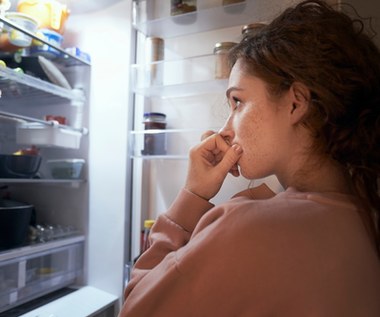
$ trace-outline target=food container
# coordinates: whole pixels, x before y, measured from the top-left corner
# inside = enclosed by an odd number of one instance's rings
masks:
[[[215,44],[214,50],[215,58],[216,58],[215,63],[215,78],[218,79],[225,79],[229,77],[230,71],[231,70],[230,66],[228,62],[228,51],[238,43],[232,42],[220,42]]]
[[[16,133],[16,139],[17,143],[22,144],[32,144],[36,145],[50,147],[48,146],[58,147],[78,149],[80,146],[80,142],[82,134],[80,132],[63,128],[56,126],[48,126],[41,123],[25,123],[17,126]]]
[[[26,34],[19,31],[5,24],[4,23],[4,28],[2,31],[0,39],[0,49],[4,51],[10,51],[12,52],[18,49],[30,46],[32,41],[32,38]],[[4,15],[8,19],[24,29],[32,33],[35,33],[37,29],[37,21],[30,16],[29,15],[16,12],[9,12]]]
[[[0,200],[0,250],[8,249],[17,247],[22,246],[25,242],[27,238],[28,234],[28,230],[32,217],[33,207],[32,205],[14,201],[10,200]]]
[[[41,29],[49,29],[57,32],[63,35],[64,31],[64,27],[70,13],[66,5],[54,0],[19,0],[17,7],[17,11],[28,14],[36,19],[38,23],[38,27]]]
[[[174,16],[188,13],[193,12],[197,10],[197,1],[195,0],[171,0],[171,11],[170,9],[171,16]]]
[[[258,33],[261,29],[267,25],[267,23],[263,22],[255,22],[257,23],[253,23],[246,25],[244,25],[241,32],[243,36],[252,36]]]
[[[149,73],[147,77],[150,78],[150,85],[162,85],[163,79],[163,63],[153,63],[164,59],[164,41],[162,38],[154,37],[148,37],[146,40],[146,57],[147,63],[152,63],[150,66]]]
[[[48,160],[47,163],[48,166],[52,177],[56,179],[80,179],[82,172],[83,167],[85,163],[85,159],[58,159],[56,160]]]
[[[48,45],[41,42],[37,40],[32,40],[32,44],[29,48],[29,54],[32,55],[41,55],[49,58],[50,57],[57,57],[61,55],[61,53],[57,50]],[[37,32],[37,35],[51,44],[57,47],[61,47],[62,42],[63,40],[63,36],[57,32],[47,29],[42,29]]]
[[[0,178],[33,178],[38,172],[41,162],[41,156],[37,155],[20,155],[4,154],[0,154]]]
[[[144,149],[141,151],[143,155],[162,155],[166,154],[166,135],[162,130],[166,129],[166,115],[162,113],[154,112],[148,112],[144,114],[144,122],[145,130],[148,130],[144,136]]]

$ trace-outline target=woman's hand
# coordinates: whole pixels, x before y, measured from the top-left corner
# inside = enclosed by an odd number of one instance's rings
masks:
[[[235,144],[231,146],[225,141],[221,135],[209,130],[202,137],[203,141],[198,145],[194,147],[190,150],[190,158],[187,178],[185,188],[191,192],[207,200],[209,200],[217,194],[221,187],[225,178],[229,172],[236,177],[240,175],[238,170],[237,163],[243,151],[239,145]]]

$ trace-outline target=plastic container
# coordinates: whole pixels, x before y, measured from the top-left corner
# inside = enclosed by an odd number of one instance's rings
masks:
[[[36,19],[38,23],[38,27],[43,30],[43,28],[52,30],[62,34],[64,33],[65,22],[66,22],[68,18],[70,13],[66,5],[54,0],[19,0],[17,7],[17,11],[28,14]]]
[[[37,123],[26,123],[18,126],[16,130],[16,139],[17,143],[22,144],[31,144],[48,147],[51,146],[57,147],[78,149],[80,146],[80,142],[82,134],[77,131],[66,129],[55,126],[48,126],[43,124]]]
[[[19,26],[26,30],[32,32],[30,33],[35,33],[37,29],[38,22],[34,18],[29,15],[16,12],[9,12],[5,14],[5,17]],[[9,43],[15,46],[20,47],[26,47],[30,46],[32,42],[32,38],[24,33],[21,32],[7,25],[4,25],[4,31],[6,31],[8,37]]]
[[[144,139],[144,148],[142,151],[142,155],[162,155],[166,154],[166,134],[160,131],[150,131],[145,134]],[[166,129],[166,115],[162,113],[154,112],[148,112],[144,114],[144,120],[143,122],[145,126],[145,130],[162,130]]]
[[[51,175],[55,179],[80,179],[85,161],[84,159],[59,159],[55,160],[48,160],[47,162]]]
[[[49,58],[50,57],[57,57],[61,55],[61,53],[57,50],[48,45],[38,41],[39,40],[33,40],[31,45],[29,49],[29,54],[32,55],[41,55]],[[47,29],[43,29],[39,30],[37,35],[56,47],[61,47],[62,42],[63,40],[63,36],[57,32]]]

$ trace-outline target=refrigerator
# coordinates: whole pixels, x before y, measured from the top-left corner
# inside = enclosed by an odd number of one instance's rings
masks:
[[[60,239],[52,239],[35,245],[0,251],[0,315],[31,301],[37,301],[38,307],[30,307],[20,315],[25,317],[44,316],[116,316],[123,301],[123,291],[128,281],[131,265],[141,252],[141,238],[145,219],[154,219],[168,208],[184,183],[188,161],[187,156],[189,149],[199,142],[201,134],[206,130],[219,131],[228,114],[225,93],[228,79],[216,76],[218,55],[214,54],[215,44],[223,42],[238,42],[241,38],[242,26],[252,23],[268,21],[289,5],[300,1],[292,0],[250,0],[240,1],[204,0],[190,1],[197,9],[189,12],[173,13],[170,0],[88,0],[77,1],[61,0],[71,11],[66,23],[61,48],[71,48],[70,56],[63,62],[51,59],[70,84],[71,89],[55,89],[57,85],[46,79],[49,85],[43,89],[42,96],[33,92],[42,90],[39,82],[36,89],[27,74],[22,74],[21,79],[9,80],[3,89],[2,76],[14,76],[0,68],[0,88],[3,92],[0,102],[0,154],[13,152],[31,145],[17,143],[17,126],[31,118],[38,123],[48,114],[62,114],[69,119],[68,127],[79,133],[80,144],[71,147],[37,145],[41,155],[40,179],[0,179],[2,187],[13,200],[27,202],[35,207],[36,221],[72,229],[73,234]],[[250,186],[265,182],[276,192],[283,190],[274,177],[254,181],[228,176],[220,192],[212,201],[216,204],[227,200],[235,193]],[[47,160],[74,159],[86,160],[79,180],[52,179]],[[350,0],[362,16],[374,16],[373,28],[380,31],[380,6],[370,1]],[[143,116],[148,113],[165,113],[165,128],[149,130]],[[21,85],[32,86],[20,100],[6,93]],[[161,38],[161,53],[152,60],[151,38]],[[162,145],[162,151],[146,152],[147,143],[152,137]],[[91,59],[88,65],[71,57],[73,52],[83,58],[79,53],[88,53]],[[13,10],[18,1],[11,1]],[[9,119],[9,113],[17,116]]]

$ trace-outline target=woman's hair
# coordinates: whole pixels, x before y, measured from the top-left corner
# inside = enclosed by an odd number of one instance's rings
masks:
[[[289,8],[269,24],[253,35],[248,35],[230,51],[229,59],[232,66],[238,59],[243,60],[243,67],[247,73],[259,77],[267,83],[269,93],[275,96],[279,96],[291,87],[294,82],[301,82],[310,89],[311,97],[309,111],[303,123],[312,133],[315,139],[312,149],[329,155],[349,171],[357,195],[370,204],[369,212],[370,221],[379,249],[380,243],[380,203],[378,178],[380,173],[380,51],[364,31],[364,23],[358,18],[354,20],[342,12],[334,9],[321,0],[301,2],[293,8]]]

